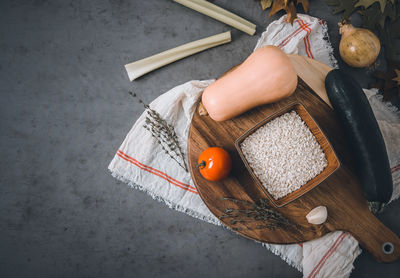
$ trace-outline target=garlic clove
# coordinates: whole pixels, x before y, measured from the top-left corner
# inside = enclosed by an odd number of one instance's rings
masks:
[[[318,225],[324,223],[326,220],[328,215],[327,210],[328,209],[324,206],[318,206],[313,209],[306,215],[307,221],[311,224],[316,224]]]

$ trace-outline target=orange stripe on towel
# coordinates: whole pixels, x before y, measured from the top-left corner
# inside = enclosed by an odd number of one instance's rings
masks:
[[[150,169],[156,172],[169,178],[177,183],[178,183],[183,186],[191,188],[191,189],[196,190],[196,188],[192,186],[181,182],[175,179],[174,179],[166,174],[156,169],[142,163],[141,163],[135,159],[129,156],[120,150],[117,152],[119,152],[126,157],[132,160],[133,160],[138,163],[142,166]]]
[[[309,34],[310,36],[311,31],[310,27],[306,24],[300,19],[299,18],[298,22],[301,28],[307,32],[307,34],[305,38],[304,39],[305,49],[306,53],[309,58],[313,58],[314,60],[314,57],[311,51],[310,43],[309,38]]]
[[[159,177],[180,188],[188,191],[195,194],[198,194],[196,188],[190,185],[181,182],[156,169],[144,164],[129,156],[120,150],[118,150],[117,155],[118,156],[128,162],[129,162],[134,165],[141,169]]]
[[[313,270],[308,277],[310,278],[314,278],[318,274],[322,267],[325,263],[328,258],[335,252],[337,248],[341,243],[347,235],[345,232],[341,232],[343,233],[336,239],[334,243],[321,259],[314,269]]]
[[[297,19],[296,22],[298,22],[300,26],[299,28],[294,31],[288,36],[278,45],[276,45],[280,48],[284,47],[285,45],[289,43],[291,39],[303,30],[308,31],[303,28],[309,27],[309,24],[300,24]]]
[[[391,168],[391,172],[392,174],[397,171],[400,170],[400,164],[397,165]]]

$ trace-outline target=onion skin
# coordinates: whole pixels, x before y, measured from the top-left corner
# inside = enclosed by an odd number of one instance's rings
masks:
[[[376,35],[372,32],[366,29],[360,28],[356,28],[350,24],[345,24],[339,23],[340,29],[340,33],[342,36],[339,46],[339,50],[341,58],[350,66],[358,68],[362,68],[367,67],[373,64],[376,60],[379,54],[381,46],[379,40]]]

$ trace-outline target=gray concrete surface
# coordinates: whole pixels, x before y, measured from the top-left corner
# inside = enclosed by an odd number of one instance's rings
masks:
[[[258,37],[271,20],[254,0],[219,0],[214,2],[255,22],[258,27],[256,36],[252,37],[167,0],[101,0],[95,1],[73,0],[1,0],[0,5],[0,233],[0,277],[262,277],[302,277],[301,273],[253,241],[240,237],[229,231],[203,222],[169,209],[140,191],[134,190],[112,178],[107,169],[108,164],[128,131],[143,110],[126,92],[133,89],[148,102],[169,89],[188,80],[214,78],[246,58],[251,52]],[[131,84],[122,65],[187,42],[222,32],[232,30],[233,39],[232,43],[192,56],[149,74]],[[400,262],[379,265],[366,251],[356,261],[352,277],[400,277]],[[333,16],[323,1],[310,0],[310,14],[328,20],[332,42],[337,54],[338,41],[337,25],[340,16]],[[379,218],[395,232],[400,235],[400,202],[394,202]],[[368,81],[365,70],[350,69],[341,63],[343,68],[366,85]]]

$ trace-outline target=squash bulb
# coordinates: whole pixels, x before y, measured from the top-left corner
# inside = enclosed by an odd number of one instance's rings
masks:
[[[381,48],[380,42],[376,35],[372,32],[366,29],[360,28],[356,28],[350,24],[345,24],[339,23],[340,28],[339,33],[342,35],[339,46],[339,50],[341,58],[350,66],[360,68],[367,67],[373,64],[376,60]]]
[[[216,121],[222,121],[231,119],[253,108],[264,104],[276,102],[293,94],[296,89],[298,80],[296,71],[287,55],[279,48],[275,46],[264,46],[255,51],[241,64],[234,69],[223,76],[206,88],[202,96],[202,102],[210,117]]]

